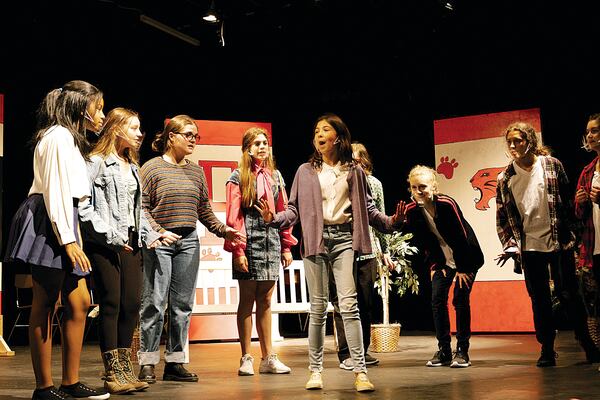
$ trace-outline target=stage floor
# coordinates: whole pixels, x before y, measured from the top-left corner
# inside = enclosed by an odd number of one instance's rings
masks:
[[[600,399],[600,373],[597,366],[585,363],[584,353],[578,347],[571,331],[560,331],[556,348],[559,355],[557,367],[544,369],[534,367],[539,354],[539,347],[533,335],[477,335],[472,338],[470,354],[473,366],[465,369],[437,368],[425,368],[425,363],[437,348],[433,333],[401,333],[401,351],[394,353],[371,353],[380,359],[380,365],[369,368],[369,376],[376,386],[376,392],[360,395],[353,390],[353,373],[339,369],[332,336],[327,336],[325,352],[324,391],[305,391],[304,385],[308,377],[307,339],[287,339],[274,345],[282,360],[293,369],[290,375],[256,375],[249,377],[238,377],[239,343],[204,343],[191,345],[191,362],[189,369],[199,374],[199,383],[179,383],[158,381],[145,392],[113,397],[161,400],[258,399],[284,399],[288,400],[369,398],[374,399],[445,399],[468,400]],[[15,357],[0,358],[0,399],[30,399],[34,385],[28,347],[14,347]],[[99,377],[102,365],[98,348],[94,343],[85,345],[82,358],[81,379],[91,386],[102,386]],[[60,383],[60,349],[55,346],[54,371],[55,382]],[[258,372],[259,346],[254,341],[255,372]],[[162,377],[163,363],[157,366],[157,377]]]

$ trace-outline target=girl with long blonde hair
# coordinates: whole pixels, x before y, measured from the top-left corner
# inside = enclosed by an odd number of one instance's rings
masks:
[[[141,209],[142,194],[138,163],[138,151],[143,138],[140,128],[140,119],[136,112],[123,108],[115,108],[108,113],[101,132],[101,137],[91,153],[88,169],[92,198],[80,203],[79,213],[89,258],[93,266],[94,290],[100,306],[99,328],[99,342],[105,369],[104,382],[105,389],[111,393],[122,393],[147,389],[148,383],[139,381],[133,372],[130,350],[134,330],[137,324],[140,306],[142,279],[141,248],[145,245],[149,248],[157,247],[162,241],[168,243],[174,241],[173,235],[154,232]]]

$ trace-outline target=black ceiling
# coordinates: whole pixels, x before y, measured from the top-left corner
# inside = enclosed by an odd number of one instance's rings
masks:
[[[374,154],[377,174],[396,199],[404,190],[401,178],[414,162],[433,164],[432,121],[439,118],[533,107],[541,107],[546,141],[577,169],[582,158],[577,145],[587,113],[600,110],[597,92],[597,52],[600,29],[598,6],[578,1],[560,2],[513,0],[453,0],[453,12],[437,0],[215,0],[223,21],[224,47],[219,41],[219,24],[213,26],[201,20],[211,1],[80,0],[3,2],[0,6],[1,59],[0,92],[6,93],[6,146],[19,149],[33,127],[32,113],[44,93],[70,79],[86,79],[104,90],[107,109],[123,105],[140,111],[146,131],[160,130],[163,118],[184,112],[200,119],[273,121],[276,134],[275,150],[285,177],[290,180],[297,165],[306,159],[311,149],[307,139],[313,119],[325,110],[339,113],[348,123],[355,137],[365,142]],[[143,14],[200,41],[196,47],[140,21]]]

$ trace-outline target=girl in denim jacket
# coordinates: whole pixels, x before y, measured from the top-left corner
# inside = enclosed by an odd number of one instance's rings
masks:
[[[172,242],[177,239],[173,233],[161,234],[153,230],[141,210],[141,187],[138,169],[138,150],[143,138],[140,128],[140,120],[136,112],[122,108],[115,108],[108,114],[98,142],[87,165],[92,197],[79,204],[79,213],[82,224],[85,246],[93,267],[94,288],[100,303],[99,343],[105,368],[104,387],[111,393],[122,393],[149,388],[148,383],[139,381],[133,372],[130,356],[132,337],[138,320],[141,298],[142,275],[141,248],[144,244],[151,249],[163,242]]]

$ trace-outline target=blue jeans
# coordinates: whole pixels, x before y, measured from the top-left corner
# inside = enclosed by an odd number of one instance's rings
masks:
[[[169,246],[162,245],[153,250],[143,249],[144,271],[142,298],[142,303],[140,313],[140,340],[139,361],[140,365],[156,365],[160,360],[159,346],[163,325],[165,311],[169,305],[168,324],[168,335],[165,354],[165,362],[183,363],[185,359],[184,347],[187,340],[193,304],[199,265],[199,244],[197,232],[193,232]]]
[[[349,224],[324,226],[323,236],[326,253],[310,256],[303,259],[310,298],[310,322],[308,334],[309,344],[309,370],[322,372],[324,344],[325,327],[329,297],[329,278],[330,272],[335,282],[340,312],[351,357],[354,362],[354,372],[366,372],[361,323],[357,302],[357,294],[353,272],[354,254],[352,247],[352,232]]]

